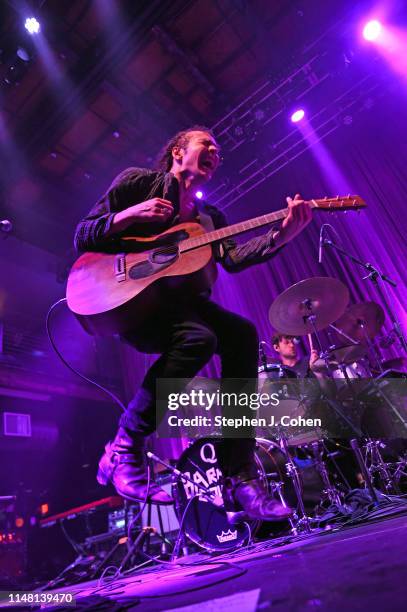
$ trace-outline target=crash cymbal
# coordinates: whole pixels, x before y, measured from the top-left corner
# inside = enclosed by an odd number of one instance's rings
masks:
[[[357,304],[351,305],[339,319],[335,322],[335,326],[355,340],[361,342],[366,342],[366,338],[373,339],[380,330],[384,322],[384,312],[380,305],[374,302],[366,302]]]
[[[328,356],[329,363],[333,365],[338,365],[349,364],[354,362],[366,356],[367,352],[366,347],[362,345],[349,345],[330,350]]]
[[[281,333],[291,335],[302,335],[317,330],[321,330],[341,316],[345,309],[349,299],[349,292],[345,285],[337,279],[330,277],[315,277],[305,279],[295,284],[286,290],[275,299],[269,310],[269,319],[274,328]],[[311,314],[316,315],[314,327],[306,317]]]

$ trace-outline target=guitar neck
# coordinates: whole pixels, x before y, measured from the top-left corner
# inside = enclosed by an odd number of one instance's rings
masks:
[[[224,239],[239,234],[267,225],[274,223],[283,219],[288,215],[288,208],[286,208],[257,217],[206,233],[196,237],[185,240],[180,245],[180,250],[184,252],[192,249],[210,244]],[[317,208],[318,206],[317,201],[312,200],[307,202],[311,208]]]

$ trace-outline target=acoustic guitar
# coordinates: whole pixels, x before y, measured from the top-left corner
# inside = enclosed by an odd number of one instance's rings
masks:
[[[211,287],[216,279],[216,264],[213,258],[211,245],[229,237],[284,219],[288,213],[288,208],[208,232],[197,222],[181,223],[155,236],[122,238],[126,243],[126,252],[114,254],[95,252],[86,252],[77,259],[70,270],[67,286],[67,304],[89,334],[104,335],[136,330],[142,327],[147,319],[151,322],[155,312],[159,317],[160,307],[165,308],[166,300],[177,296],[197,294]],[[367,206],[360,197],[350,195],[345,197],[326,198],[309,201],[310,207],[317,210],[332,211],[358,210]]]

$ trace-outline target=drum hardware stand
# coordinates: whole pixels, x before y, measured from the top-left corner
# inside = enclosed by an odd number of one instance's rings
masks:
[[[281,481],[275,481],[271,478],[275,474],[265,474],[264,476],[266,480],[268,486],[272,493],[277,493],[282,505],[286,508],[288,507],[287,503],[283,495],[282,490],[284,483]],[[298,535],[298,531],[295,522],[292,518],[287,518],[288,521],[291,527],[291,531],[294,535]]]
[[[357,397],[353,388],[351,380],[349,377],[347,370],[347,365],[339,362],[338,366],[344,377],[346,384],[350,391],[352,396],[353,401],[357,401]]]
[[[398,461],[393,465],[397,466],[393,475],[393,479],[398,483],[402,476],[407,476],[407,471],[406,473],[405,469],[407,465],[407,455],[404,455],[404,457],[399,456],[399,461]]]
[[[359,444],[357,439],[352,439],[350,442],[351,447],[353,450],[363,476],[366,488],[368,489],[372,499],[376,505],[379,503],[378,497],[372,481],[370,473],[367,467],[360,449]]]
[[[311,324],[318,345],[320,358],[324,360],[327,369],[329,369],[328,351],[323,351],[322,345],[316,326],[316,322],[317,316],[312,310],[312,301],[310,298],[306,298],[306,299],[302,301],[302,305],[309,311],[309,314],[303,316],[304,324],[308,322]]]
[[[329,324],[328,327],[332,328],[333,330],[341,335],[347,339],[351,344],[355,345],[359,345],[359,342],[355,340],[350,336],[344,332],[344,331],[337,327],[333,324]]]
[[[146,542],[146,553],[148,554],[150,538],[150,535],[155,534],[162,538],[165,543],[165,538],[156,532],[158,531],[154,527],[150,526],[144,526],[141,530],[134,541],[130,545],[127,552],[120,565],[122,570],[131,557],[139,553],[143,554],[143,547]]]
[[[391,493],[393,490],[396,494],[400,494],[401,492],[395,479],[391,474],[389,470],[389,464],[384,461],[379,448],[381,444],[381,441],[377,439],[367,438],[367,441],[364,447],[365,451],[365,464],[367,464],[370,459],[370,464],[368,468],[369,473],[373,476],[377,473],[380,481],[381,481],[387,493]]]
[[[312,307],[312,302],[311,298],[307,298],[302,301],[302,305],[308,310],[309,314],[304,315],[303,318],[304,324],[309,322],[312,328],[316,338],[318,344],[319,350],[322,354],[322,344],[318,332],[316,328],[316,321],[317,315],[313,312]]]
[[[292,480],[298,503],[300,517],[295,512],[294,519],[297,522],[293,528],[293,534],[297,535],[299,531],[304,531],[309,534],[312,532],[310,524],[310,519],[306,513],[302,495],[298,469],[293,460],[290,453],[286,436],[285,435],[281,428],[280,428],[278,436],[280,447],[287,458],[286,468],[287,474]]]
[[[320,441],[311,442],[311,446],[315,461],[315,465],[322,479],[325,488],[323,492],[324,492],[331,504],[335,504],[338,506],[342,506],[342,502],[341,498],[340,493],[336,487],[332,484],[327,470],[325,462],[322,458],[323,447],[321,451],[321,446]]]
[[[347,252],[347,251],[330,240],[324,238],[323,242],[323,246],[330,246],[343,255],[347,257],[352,261],[365,269],[369,273],[362,279],[368,279],[373,282],[390,319],[392,323],[393,329],[395,334],[398,338],[405,353],[407,353],[407,341],[402,331],[400,323],[390,307],[389,301],[379,281],[386,282],[396,289],[397,283],[382,273],[370,263],[361,261],[361,260]]]

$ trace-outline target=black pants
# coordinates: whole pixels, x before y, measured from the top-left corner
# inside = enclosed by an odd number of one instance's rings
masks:
[[[127,334],[122,338],[140,351],[148,353],[161,353],[161,355],[149,369],[140,388],[128,406],[120,421],[120,425],[130,430],[147,436],[156,429],[155,417],[156,380],[160,378],[176,378],[192,379],[210,359],[215,353],[221,357],[221,379],[257,379],[258,353],[258,338],[257,331],[253,323],[242,317],[225,309],[206,298],[200,297],[193,302],[186,304],[179,303],[176,307],[170,308],[148,325],[148,331],[142,339],[139,334]],[[218,451],[218,460],[225,475],[233,475],[253,465],[254,440],[253,433],[251,437],[223,440]]]

